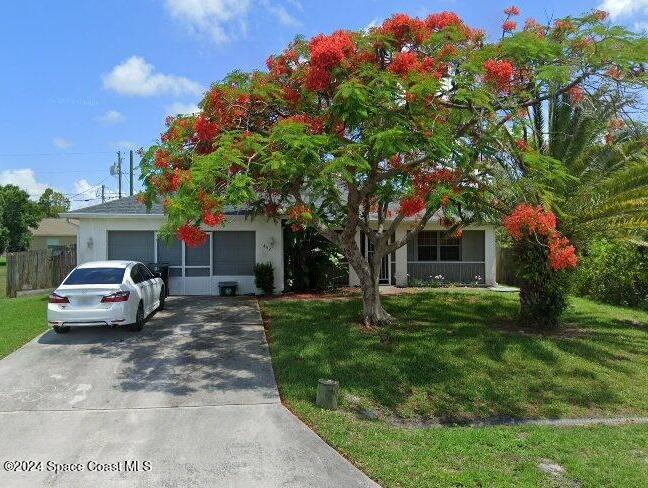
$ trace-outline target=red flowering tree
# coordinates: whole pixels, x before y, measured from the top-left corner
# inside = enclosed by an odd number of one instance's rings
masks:
[[[558,325],[559,317],[566,307],[566,287],[564,270],[576,267],[578,261],[575,249],[569,242],[556,228],[556,217],[552,212],[544,210],[541,206],[534,207],[527,204],[520,204],[503,221],[504,226],[514,242],[514,250],[518,268],[517,273],[521,282],[520,291],[521,317],[525,322],[547,328],[553,328]]]
[[[339,31],[307,40],[299,37],[281,53],[268,59],[267,69],[250,73],[234,72],[211,87],[202,100],[199,115],[170,118],[160,142],[146,153],[143,166],[147,188],[143,200],[163,199],[168,216],[166,234],[175,234],[191,246],[206,239],[200,225],[226,225],[223,213],[224,205],[247,206],[252,213],[287,219],[295,229],[312,227],[340,248],[359,277],[363,295],[365,323],[375,325],[391,320],[379,301],[378,281],[381,258],[414,238],[435,214],[454,232],[473,221],[496,217],[491,189],[493,173],[501,170],[502,161],[519,159],[520,148],[508,134],[511,122],[524,110],[546,100],[548,91],[568,93],[586,81],[603,77],[613,64],[633,72],[637,83],[644,79],[638,67],[647,51],[619,62],[619,45],[624,53],[641,51],[641,41],[623,29],[607,27],[601,14],[594,13],[544,26],[530,20],[522,31],[512,20],[520,12],[514,7],[507,9],[502,39],[487,43],[484,32],[467,26],[455,13],[443,12],[416,19],[399,13],[370,31]],[[364,230],[375,251],[368,260],[354,241],[357,231]],[[408,221],[411,232],[394,240],[395,228]],[[587,47],[575,48],[585,38]]]

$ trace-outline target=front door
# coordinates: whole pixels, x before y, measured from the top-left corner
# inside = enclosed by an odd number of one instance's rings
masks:
[[[391,254],[383,256],[381,264],[379,279],[379,284],[391,284]],[[374,250],[373,244],[369,241],[368,236],[364,235],[365,240],[365,244],[366,256],[368,260],[371,260]]]

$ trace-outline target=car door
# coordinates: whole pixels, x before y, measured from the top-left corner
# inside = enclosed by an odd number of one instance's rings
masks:
[[[142,300],[145,313],[147,312],[149,306],[149,299],[147,296],[147,289],[144,277],[141,272],[139,264],[135,264],[131,269],[130,274],[135,287],[137,288],[140,299]]]
[[[159,303],[160,289],[159,282],[160,280],[152,273],[148,267],[144,265],[140,265],[140,271],[142,274],[147,287],[147,295],[149,299],[149,308],[148,312],[151,313],[158,307]]]

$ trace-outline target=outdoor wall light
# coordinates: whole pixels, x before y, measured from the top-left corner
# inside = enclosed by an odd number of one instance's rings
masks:
[[[90,249],[92,249],[94,244],[93,238],[91,236],[87,241],[87,247]]]

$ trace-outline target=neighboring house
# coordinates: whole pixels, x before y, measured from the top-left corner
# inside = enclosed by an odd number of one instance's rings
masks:
[[[41,220],[37,228],[31,231],[32,237],[30,246],[30,250],[56,249],[62,246],[75,246],[77,242],[78,225],[78,221],[72,219],[58,218],[46,218]]]
[[[170,265],[170,293],[184,295],[210,295],[218,293],[218,283],[222,281],[237,281],[240,294],[258,293],[254,283],[254,267],[256,263],[271,262],[275,271],[275,290],[280,293],[284,286],[284,272],[283,233],[281,223],[261,216],[251,217],[244,212],[231,209],[226,212],[228,222],[224,227],[216,229],[202,228],[209,233],[209,239],[204,246],[192,248],[177,240],[166,244],[156,233],[165,221],[162,205],[154,204],[150,211],[133,197],[126,198],[65,213],[63,217],[78,219],[77,258],[79,264],[94,260],[117,259],[131,259],[146,263],[165,262]],[[401,248],[385,259],[382,282],[406,287],[408,277],[426,279],[443,273],[448,281],[472,282],[478,274],[486,284],[495,284],[495,241],[494,226],[469,227],[461,240],[446,239],[438,223],[428,225],[415,244]],[[357,238],[363,252],[372,252],[359,234]],[[357,278],[351,269],[349,280],[351,285],[357,285]],[[405,222],[398,230],[397,236],[403,235],[408,226]]]

